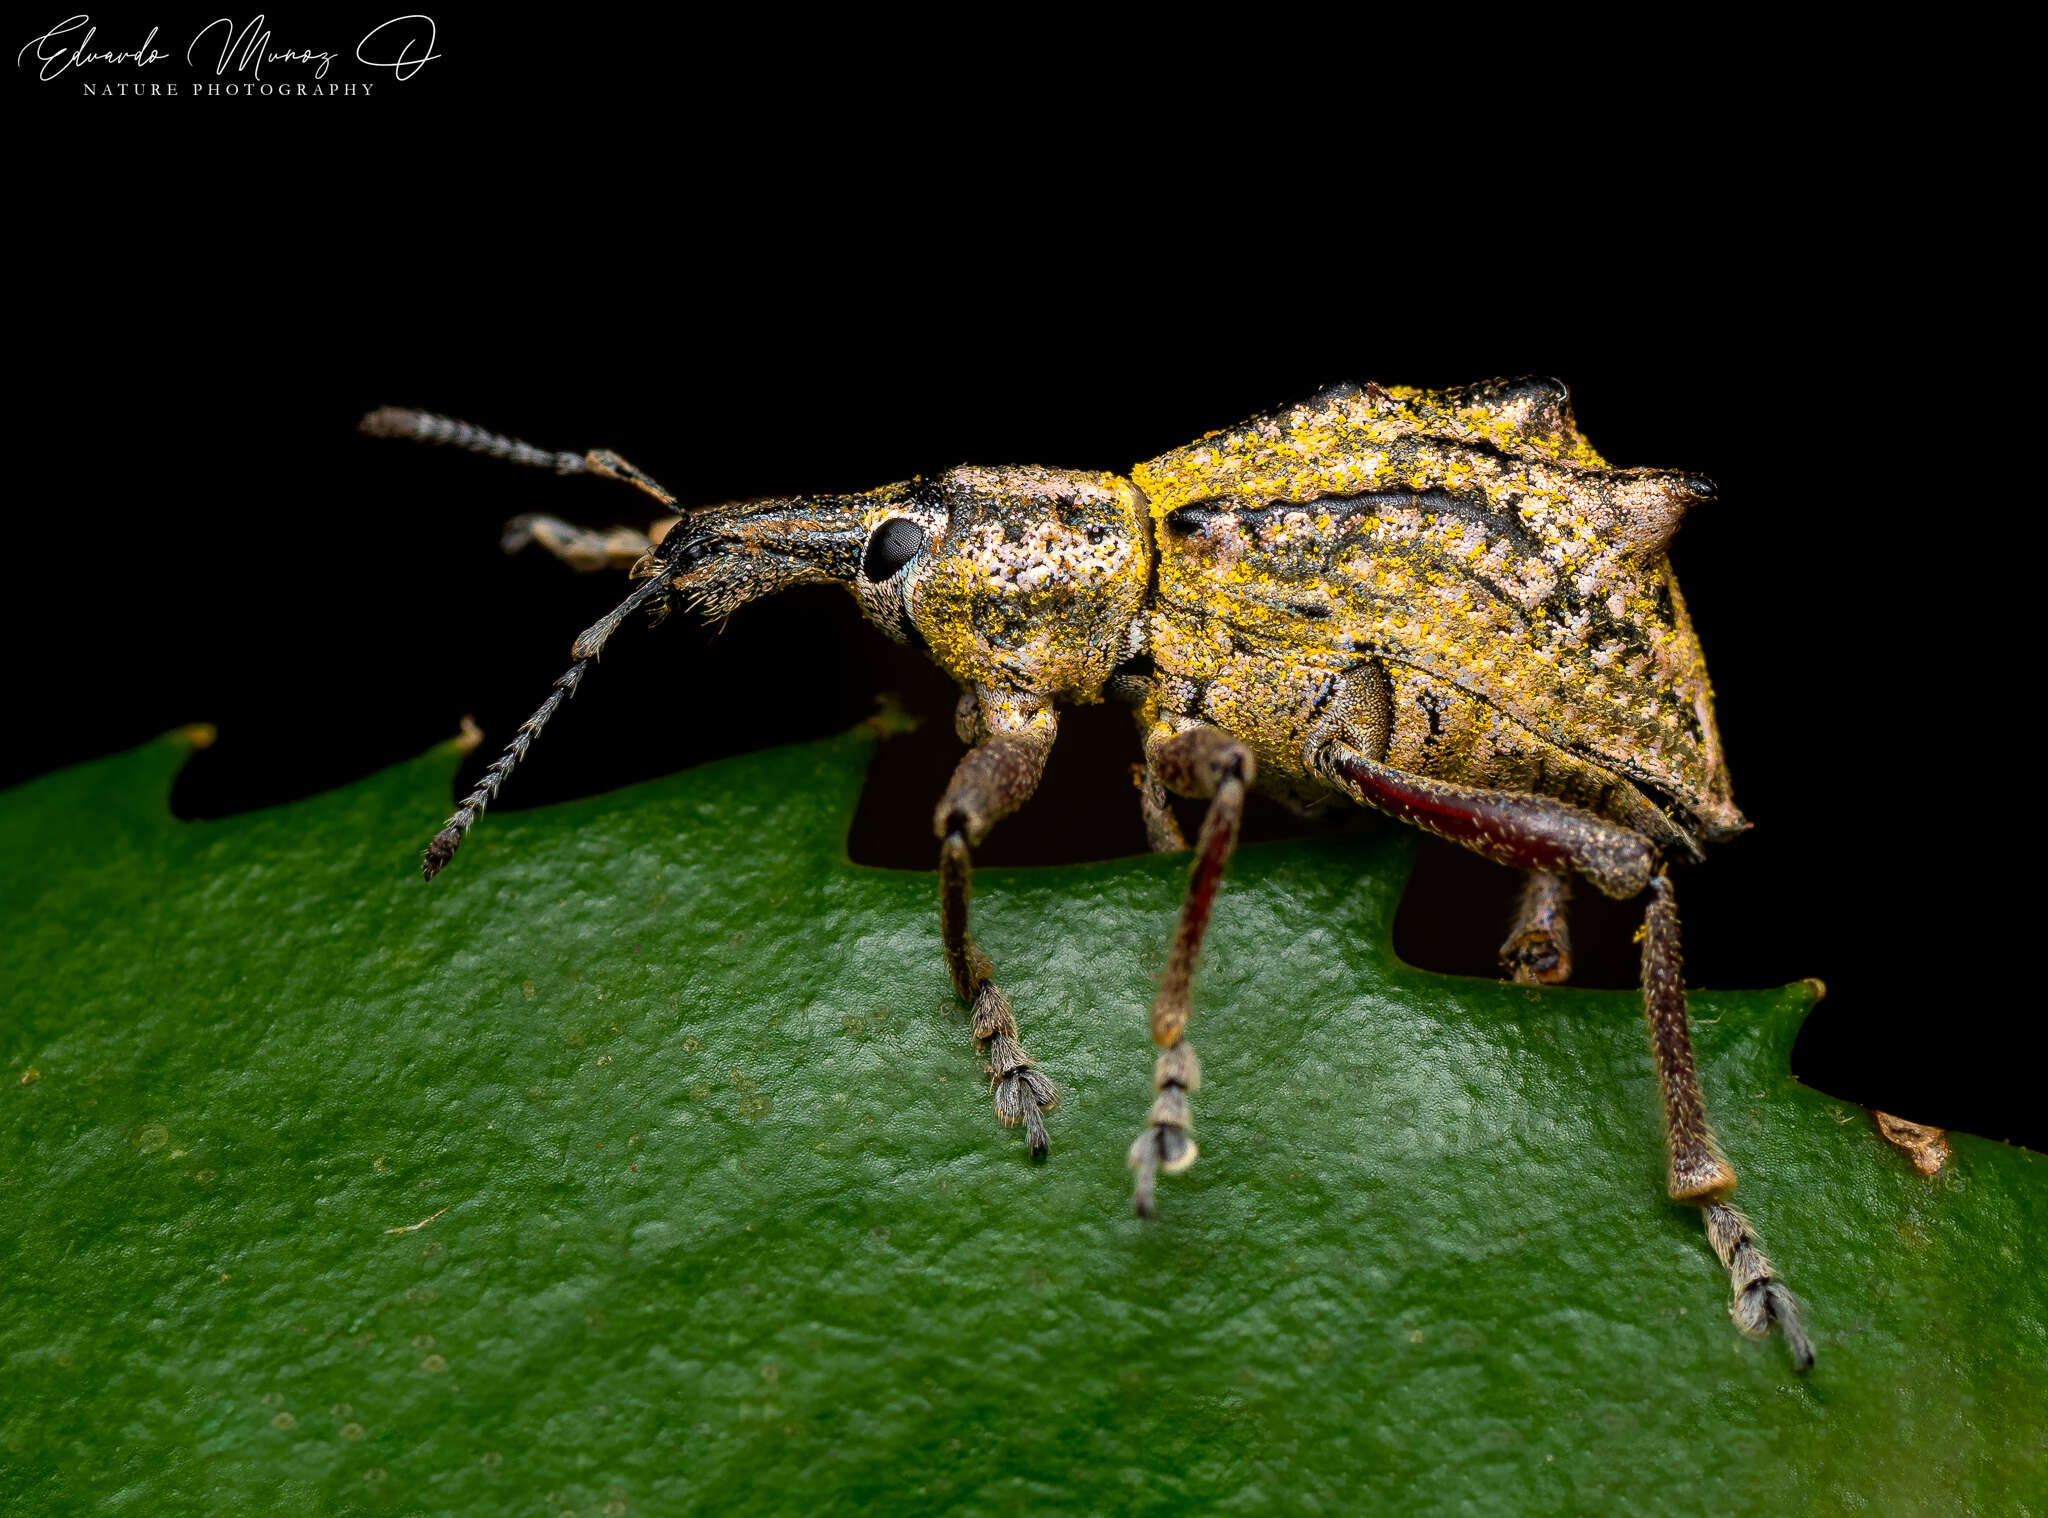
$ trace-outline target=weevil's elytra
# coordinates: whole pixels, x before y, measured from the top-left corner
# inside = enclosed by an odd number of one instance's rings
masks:
[[[572,644],[573,665],[428,847],[423,872],[433,878],[620,624],[641,609],[658,619],[678,604],[713,617],[797,582],[839,582],[888,636],[924,649],[962,688],[955,724],[969,749],[935,808],[944,959],[986,1059],[997,1115],[1043,1157],[1058,1088],[1025,1050],[1015,1012],[970,931],[971,851],[1038,787],[1064,705],[1116,699],[1133,707],[1144,753],[1137,789],[1148,841],[1162,852],[1189,847],[1167,797],[1206,799],[1187,892],[1148,1024],[1158,1048],[1151,1111],[1129,1154],[1139,1215],[1153,1214],[1158,1179],[1197,1160],[1191,1105],[1201,1074],[1188,1034],[1194,972],[1250,788],[1304,811],[1363,804],[1527,873],[1501,962],[1516,981],[1557,984],[1570,975],[1568,905],[1573,877],[1617,899],[1647,895],[1641,961],[1645,1017],[1667,1125],[1670,1196],[1697,1204],[1732,1285],[1731,1314],[1746,1333],[1782,1330],[1799,1371],[1814,1359],[1794,1301],[1728,1199],[1736,1174],[1713,1138],[1693,1065],[1668,858],[1693,859],[1748,827],[1734,803],[1701,648],[1665,551],[1686,510],[1715,494],[1696,474],[1611,467],[1580,435],[1563,384],[1533,377],[1430,391],[1346,383],[1137,465],[1129,477],[1028,466],[962,468],[857,494],[761,500],[690,511],[643,534],[529,516],[508,526],[506,548],[537,542],[578,569],[627,568],[642,583]],[[622,479],[676,512],[675,497],[614,453],[555,454],[445,418],[387,407],[364,418],[365,432],[449,444],[531,465]]]

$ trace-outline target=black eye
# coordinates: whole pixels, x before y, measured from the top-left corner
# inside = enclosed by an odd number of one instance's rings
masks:
[[[867,546],[862,567],[863,576],[870,582],[880,582],[891,577],[914,557],[926,544],[925,530],[914,521],[906,518],[894,518],[881,523],[874,531]]]

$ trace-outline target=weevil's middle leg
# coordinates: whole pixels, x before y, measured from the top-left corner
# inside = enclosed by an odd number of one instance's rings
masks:
[[[1199,1065],[1184,1032],[1189,1017],[1192,980],[1222,874],[1237,839],[1246,793],[1256,768],[1250,749],[1214,726],[1194,726],[1176,734],[1163,722],[1147,737],[1146,775],[1174,793],[1211,799],[1195,847],[1195,858],[1169,958],[1151,1013],[1150,1033],[1161,1052],[1155,1066],[1155,1098],[1146,1128],[1133,1144],[1127,1160],[1135,1175],[1133,1203],[1139,1217],[1154,1216],[1156,1175],[1184,1171],[1197,1157],[1188,1098],[1199,1087]]]
[[[1501,966],[1513,981],[1524,984],[1559,984],[1568,980],[1572,968],[1567,912],[1570,895],[1568,878],[1565,874],[1531,869],[1526,874],[1509,931],[1499,951]]]
[[[1023,731],[994,733],[963,757],[935,814],[935,829],[942,842],[940,866],[942,940],[954,988],[971,1010],[973,1037],[987,1055],[996,1115],[1006,1125],[1024,1124],[1031,1155],[1042,1157],[1050,1143],[1042,1115],[1058,1103],[1057,1089],[1022,1046],[1009,1000],[994,982],[992,967],[970,932],[971,852],[997,820],[1015,810],[1033,793],[1043,771],[1057,727],[1049,709]]]

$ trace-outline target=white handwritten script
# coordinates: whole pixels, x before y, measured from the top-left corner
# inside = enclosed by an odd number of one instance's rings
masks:
[[[73,73],[87,95],[270,94],[371,94],[373,82],[328,83],[330,68],[342,54],[327,48],[279,43],[262,13],[239,25],[223,16],[202,25],[184,50],[184,62],[201,76],[199,80],[132,83],[112,76],[172,61],[172,55],[155,47],[161,28],[152,26],[138,47],[94,47],[97,30],[89,14],[73,15],[23,45],[17,53],[17,68],[34,65],[37,78],[47,83]],[[358,40],[353,51],[354,62],[387,73],[390,80],[408,81],[441,55],[434,50],[437,36],[434,20],[423,14],[407,14],[378,23]],[[266,81],[266,66],[276,74],[293,71],[311,79],[313,87]],[[204,80],[230,80],[225,86]]]

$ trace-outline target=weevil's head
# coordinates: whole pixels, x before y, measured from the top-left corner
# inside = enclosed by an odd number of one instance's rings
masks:
[[[1029,467],[963,468],[858,495],[754,502],[693,513],[678,524],[659,550],[658,571],[687,602],[713,617],[793,583],[830,580],[849,585],[869,620],[895,640],[922,647],[953,677],[975,687],[1083,701],[1094,699],[1128,649],[1147,588],[1151,557],[1144,498],[1132,483],[1116,475]]]

